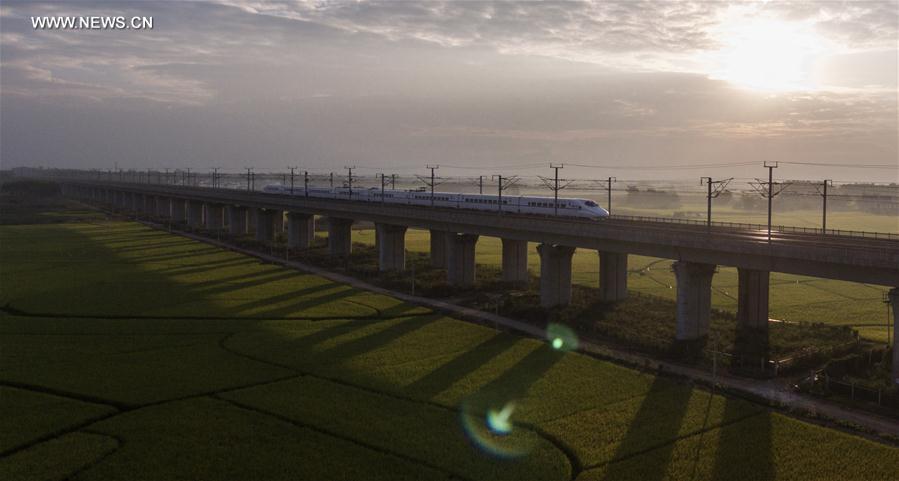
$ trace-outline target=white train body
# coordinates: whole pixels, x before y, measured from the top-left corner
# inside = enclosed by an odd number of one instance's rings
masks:
[[[553,215],[568,217],[591,219],[606,218],[610,214],[593,200],[578,198],[559,198],[557,215],[553,197],[503,195],[499,207],[500,197],[495,195],[490,195],[436,192],[432,196],[430,192],[416,191],[384,190],[382,200],[382,191],[376,188],[364,189],[354,189],[351,194],[348,188],[331,188],[309,187],[307,197],[318,198],[327,198],[368,202],[428,206],[488,211],[501,211],[511,213]],[[291,195],[290,187],[277,184],[264,186],[263,192],[271,194]],[[294,188],[293,196],[307,196],[303,188]]]

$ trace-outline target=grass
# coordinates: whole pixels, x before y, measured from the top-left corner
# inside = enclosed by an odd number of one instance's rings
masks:
[[[541,479],[745,479],[750,473],[753,479],[886,479],[899,470],[899,449],[785,417],[752,404],[578,354],[555,351],[542,342],[451,319],[383,296],[373,295],[126,222],[94,221],[0,227],[0,290],[6,311],[0,314],[0,380],[4,438],[0,469],[2,479]],[[504,436],[487,429],[486,414],[511,405],[513,431]]]

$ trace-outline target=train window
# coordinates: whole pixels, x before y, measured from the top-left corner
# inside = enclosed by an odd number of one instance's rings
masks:
[[[596,207],[598,206],[597,203],[591,200],[587,200],[584,204],[587,206],[592,207]]]

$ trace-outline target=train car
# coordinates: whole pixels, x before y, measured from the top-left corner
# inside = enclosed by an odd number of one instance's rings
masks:
[[[609,213],[594,201],[589,199],[563,197],[556,200],[550,197],[530,196],[504,196],[442,192],[413,191],[383,190],[375,188],[363,189],[333,188],[310,187],[307,192],[302,188],[294,188],[293,196],[302,196],[383,203],[414,205],[489,211],[500,211],[512,213],[545,215],[589,219],[599,219],[608,217]],[[274,184],[264,186],[263,192],[273,194],[290,195],[290,188],[282,185]]]

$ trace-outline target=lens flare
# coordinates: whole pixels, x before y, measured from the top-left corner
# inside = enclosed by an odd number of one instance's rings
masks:
[[[517,404],[513,401],[503,402],[489,401],[482,398],[474,398],[462,404],[461,418],[464,431],[473,444],[483,451],[495,457],[508,459],[521,457],[531,452],[539,442],[539,437],[532,431],[514,424],[513,419]]]
[[[546,333],[546,337],[550,342],[553,349],[561,351],[570,351],[577,350],[579,343],[576,333],[566,325],[552,323],[547,326]]]

